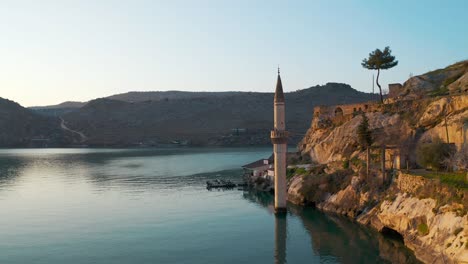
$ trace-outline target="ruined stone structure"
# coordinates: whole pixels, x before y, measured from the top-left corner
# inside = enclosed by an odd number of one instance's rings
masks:
[[[367,103],[349,104],[342,105],[326,106],[318,106],[314,107],[314,117],[324,116],[329,117],[334,117],[347,116],[362,112],[368,112],[377,111],[379,108],[379,104],[375,102],[365,102]]]
[[[325,118],[330,119],[334,123],[342,123],[350,120],[356,115],[364,112],[364,113],[376,111],[380,109],[381,105],[376,102],[365,102],[367,103],[349,104],[329,106],[318,106],[314,107],[314,118]]]
[[[271,140],[274,146],[274,168],[275,174],[274,178],[275,200],[275,212],[285,212],[286,210],[287,187],[286,176],[286,165],[287,143],[287,133],[285,129],[285,103],[284,96],[280,74],[278,69],[277,83],[274,98],[274,130],[271,131]]]
[[[395,98],[404,94],[404,89],[402,84],[398,83],[388,84],[389,89],[389,93],[388,96],[392,98]]]

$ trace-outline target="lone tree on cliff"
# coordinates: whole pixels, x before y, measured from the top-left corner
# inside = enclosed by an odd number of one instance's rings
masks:
[[[365,68],[372,70],[377,70],[378,72],[376,80],[376,83],[379,88],[380,94],[380,98],[382,104],[383,102],[383,98],[381,85],[379,84],[379,80],[380,70],[384,70],[392,68],[398,64],[398,60],[395,60],[395,56],[392,56],[390,47],[387,46],[382,52],[379,48],[375,50],[370,53],[368,58],[363,59],[361,65]]]
[[[371,131],[370,132],[369,126],[368,119],[364,112],[363,114],[362,112],[362,119],[357,129],[358,139],[358,141],[362,149],[366,149],[370,147],[373,143]]]

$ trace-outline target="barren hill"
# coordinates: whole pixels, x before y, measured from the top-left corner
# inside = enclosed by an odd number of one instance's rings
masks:
[[[452,94],[453,95],[464,93],[468,91],[468,60],[464,60],[453,64],[443,68],[432,71],[416,76],[412,77],[406,81],[403,85],[401,93],[399,95],[404,98],[411,99],[419,98],[425,95],[436,96]]]
[[[83,107],[63,116],[69,127],[82,132],[87,136],[89,145],[106,146],[155,145],[173,143],[188,143],[194,145],[262,145],[271,144],[268,137],[273,121],[273,93],[243,92],[223,92],[219,93],[207,92],[193,93],[192,92],[153,92],[131,93],[91,101]],[[286,94],[287,127],[292,133],[291,143],[297,143],[306,131],[311,119],[311,115],[314,105],[362,102],[376,99],[375,95],[360,92],[345,84],[329,83],[323,86],[317,86]]]
[[[39,115],[30,110],[25,108],[14,102],[6,99],[0,98],[0,147],[18,147],[41,146],[61,146],[68,145],[73,143],[73,136],[60,128],[60,122],[58,118],[48,117]]]

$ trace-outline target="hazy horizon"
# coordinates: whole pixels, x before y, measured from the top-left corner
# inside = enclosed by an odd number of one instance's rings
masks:
[[[0,4],[0,27],[4,41],[0,41],[0,96],[17,102],[24,106],[54,105],[67,101],[84,101],[132,91],[244,91],[273,92],[276,79],[276,67],[280,64],[284,88],[288,92],[332,82],[345,83],[360,91],[371,92],[373,72],[362,68],[360,62],[374,49],[390,46],[399,61],[398,66],[381,74],[382,87],[394,82],[404,82],[410,74],[418,75],[468,58],[468,37],[465,26],[465,14],[468,9],[468,2],[455,0],[450,2],[428,1],[359,2],[297,1],[293,2],[261,1],[220,2],[216,1],[187,2],[183,1],[98,1],[83,1],[71,3],[60,1],[5,1]]]

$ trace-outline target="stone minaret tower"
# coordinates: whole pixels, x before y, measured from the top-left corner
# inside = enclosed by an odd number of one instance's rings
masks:
[[[275,212],[286,212],[286,197],[287,193],[286,176],[286,164],[287,142],[287,133],[285,129],[285,103],[280,73],[278,67],[278,75],[275,94],[274,97],[274,130],[271,131],[271,138],[274,148],[274,168],[275,174],[274,178],[275,200]]]

